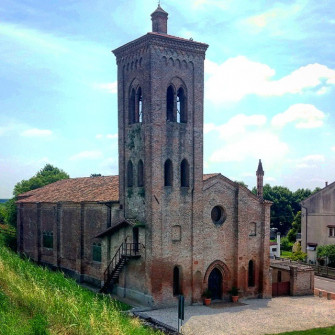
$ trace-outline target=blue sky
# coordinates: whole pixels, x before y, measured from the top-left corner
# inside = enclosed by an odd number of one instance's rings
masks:
[[[205,70],[204,166],[205,173],[220,172],[231,179],[244,181],[251,188],[256,184],[255,174],[259,157],[263,162],[266,182],[272,185],[283,185],[291,189],[323,187],[325,181],[334,182],[335,150],[335,60],[334,54],[335,34],[335,8],[332,1],[298,0],[294,1],[196,0],[162,0],[161,5],[169,13],[168,30],[169,34],[210,44],[206,57]],[[116,65],[112,50],[151,31],[150,14],[156,9],[157,1],[151,0],[92,0],[2,0],[0,6],[0,142],[0,198],[11,197],[13,188],[18,181],[29,178],[46,164],[50,163],[68,172],[71,177],[89,176],[92,172],[110,175],[118,173],[117,144],[117,118]]]

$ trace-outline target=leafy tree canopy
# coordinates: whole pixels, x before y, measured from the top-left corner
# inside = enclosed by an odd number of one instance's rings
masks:
[[[272,201],[274,203],[271,207],[271,227],[277,228],[282,235],[286,235],[286,234],[292,226],[292,222],[296,222],[296,233],[292,232],[290,237],[290,241],[293,242],[295,241],[295,234],[300,231],[301,223],[301,219],[296,218],[297,213],[301,210],[300,202],[316,192],[320,190],[320,188],[317,188],[313,191],[306,189],[299,189],[294,192],[290,191],[288,188],[280,186],[270,186],[269,184],[265,184],[263,188],[263,195],[264,199]],[[257,194],[257,190],[255,186],[252,191],[255,194]]]
[[[5,203],[5,223],[16,227],[16,218],[17,207],[15,203],[18,195],[38,188],[57,181],[63,179],[68,179],[69,175],[62,170],[47,163],[44,168],[37,172],[34,176],[27,180],[23,180],[15,185],[13,192],[14,197]]]
[[[47,164],[44,168],[37,172],[34,176],[27,180],[23,180],[15,185],[13,193],[15,197],[22,193],[39,188],[46,185],[57,181],[63,179],[67,179],[70,177],[67,173],[60,169],[51,165],[52,164]]]
[[[319,259],[323,259],[328,258],[328,261],[331,263],[335,263],[335,245],[321,245],[317,247],[317,258]]]

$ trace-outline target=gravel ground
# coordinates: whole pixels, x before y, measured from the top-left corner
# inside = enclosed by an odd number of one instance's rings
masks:
[[[250,335],[273,334],[296,330],[304,330],[314,328],[331,326],[335,324],[335,300],[329,300],[311,296],[306,297],[283,297],[272,299],[256,299],[244,300],[237,306],[230,304],[212,305],[211,307],[201,306],[187,306],[185,309],[185,319],[183,327],[183,334],[190,335]],[[143,312],[145,315],[176,328],[177,328],[177,307],[173,308],[163,309]]]

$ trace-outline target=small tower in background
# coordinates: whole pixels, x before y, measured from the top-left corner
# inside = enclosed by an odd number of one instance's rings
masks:
[[[257,180],[257,195],[259,198],[263,198],[263,181],[264,171],[262,165],[261,159],[259,159],[259,162],[258,167],[256,172]]]
[[[163,34],[167,34],[167,27],[168,13],[161,8],[159,4],[157,8],[151,15],[152,19],[152,32],[154,32]]]

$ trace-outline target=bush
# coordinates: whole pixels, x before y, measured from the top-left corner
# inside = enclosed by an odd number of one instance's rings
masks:
[[[287,237],[283,237],[282,239],[281,237],[281,250],[286,251],[292,251],[293,243],[289,241]]]

